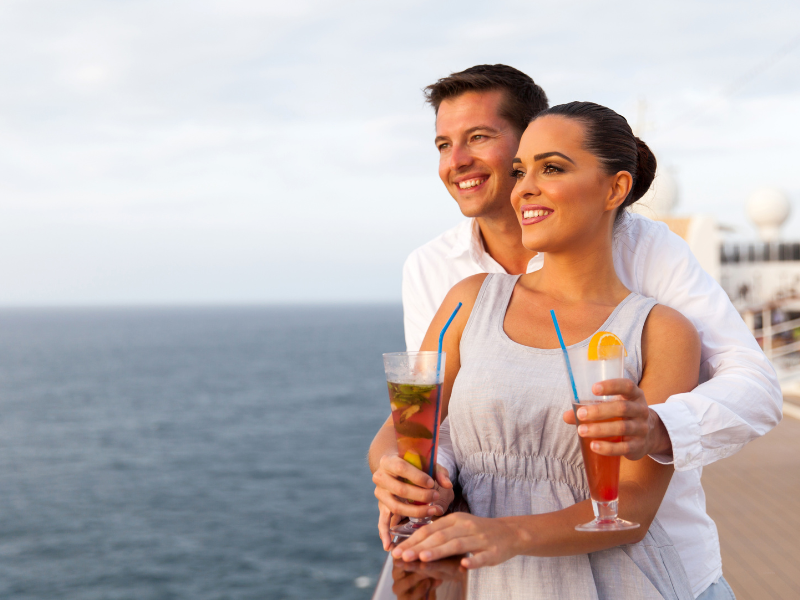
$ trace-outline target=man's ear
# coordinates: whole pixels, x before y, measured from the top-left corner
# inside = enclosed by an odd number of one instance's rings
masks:
[[[628,171],[621,171],[612,177],[610,184],[609,193],[606,205],[606,212],[617,208],[624,202],[632,188],[632,177]]]

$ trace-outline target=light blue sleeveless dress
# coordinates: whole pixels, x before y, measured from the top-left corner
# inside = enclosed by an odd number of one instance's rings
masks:
[[[504,315],[519,275],[489,274],[482,286],[460,342],[461,368],[454,384],[449,405],[449,430],[459,481],[472,514],[484,517],[520,516],[558,511],[590,497],[576,429],[562,422],[562,413],[572,405],[570,387],[561,349],[536,349],[513,342],[503,330]],[[519,556],[497,566],[469,572],[470,598],[506,600],[515,599],[645,600],[661,598],[691,600],[693,595],[679,555],[656,519],[642,542],[588,554],[548,558]],[[638,383],[642,374],[641,331],[655,300],[631,293],[613,312],[599,330],[614,332],[626,346],[625,376]],[[588,346],[589,338],[574,346]]]

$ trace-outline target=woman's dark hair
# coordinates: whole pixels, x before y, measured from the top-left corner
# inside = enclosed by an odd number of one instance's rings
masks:
[[[520,136],[528,124],[537,114],[548,106],[547,96],[542,88],[535,83],[531,77],[512,67],[501,64],[495,65],[477,65],[440,79],[435,83],[424,88],[426,101],[432,105],[437,115],[441,102],[461,95],[467,92],[485,92],[499,89],[504,91],[503,101],[499,108],[500,116],[510,122]]]
[[[634,135],[626,119],[611,109],[591,102],[571,102],[548,108],[536,115],[532,121],[548,115],[558,115],[579,121],[585,126],[585,149],[597,157],[607,174],[611,175],[621,171],[628,171],[633,179],[633,185],[627,197],[620,206],[617,218],[622,214],[624,209],[638,200],[646,193],[653,181],[656,171],[657,164],[655,156],[647,145]]]

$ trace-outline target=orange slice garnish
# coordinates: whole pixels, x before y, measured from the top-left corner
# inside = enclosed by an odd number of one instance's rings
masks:
[[[624,356],[628,356],[623,343],[618,336],[610,332],[601,331],[594,334],[590,341],[588,349],[588,360],[599,360],[611,358],[614,354],[612,354],[611,348],[619,346],[623,347]]]

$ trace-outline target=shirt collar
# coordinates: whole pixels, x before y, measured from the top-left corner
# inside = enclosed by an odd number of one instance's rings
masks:
[[[505,271],[488,253],[485,248],[477,219],[471,218],[465,221],[458,227],[455,242],[448,254],[448,258],[457,258],[468,253],[471,260],[481,268],[483,272],[493,272],[504,273]],[[527,272],[529,273],[540,269],[543,264],[543,253],[539,253],[529,261]]]

